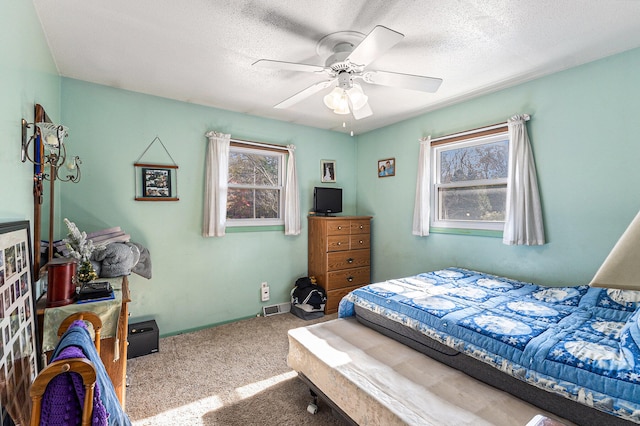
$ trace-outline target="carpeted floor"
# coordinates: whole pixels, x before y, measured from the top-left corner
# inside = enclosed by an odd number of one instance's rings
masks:
[[[344,422],[334,416],[330,408],[321,402],[319,412],[314,415],[307,412],[307,406],[312,400],[308,389],[286,363],[288,348],[287,330],[337,318],[335,313],[319,320],[305,321],[287,313],[266,317],[259,317],[210,328],[199,331],[160,339],[159,353],[128,360],[128,385],[126,397],[126,410],[135,426],[214,425],[302,425],[345,426]],[[434,377],[445,376],[450,368],[434,361],[434,368],[442,371],[429,373]],[[453,390],[457,398],[465,398],[460,392],[468,387],[461,385]],[[485,405],[492,407],[491,393],[487,393]],[[472,392],[474,398],[484,398],[482,391]],[[481,387],[471,378],[465,376],[467,380]],[[442,398],[452,398],[446,391]],[[504,398],[515,398],[504,394]]]
[[[135,426],[195,425],[343,425],[342,421],[334,417],[329,407],[321,405],[316,416],[305,411],[311,399],[308,388],[302,383],[286,364],[288,347],[287,330],[334,318],[336,314],[312,321],[304,321],[289,313],[244,320],[199,331],[160,339],[159,353],[128,360],[128,386],[126,400],[126,410]]]

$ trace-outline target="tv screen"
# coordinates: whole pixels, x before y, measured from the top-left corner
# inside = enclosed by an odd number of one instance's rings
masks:
[[[342,212],[342,189],[339,188],[314,187],[314,199],[313,210],[314,212],[326,215]]]

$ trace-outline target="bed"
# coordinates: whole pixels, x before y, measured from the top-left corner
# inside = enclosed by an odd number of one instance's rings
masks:
[[[539,286],[489,274],[458,268],[449,268],[415,276],[373,284],[354,291],[341,300],[339,317],[353,316],[387,335],[396,337],[420,350],[439,353],[439,360],[456,367],[458,353],[466,355],[459,365],[468,373],[491,383],[494,373],[478,371],[486,365],[517,380],[513,388],[508,382],[502,387],[528,398],[532,386],[545,392],[536,397],[535,404],[580,424],[611,424],[619,419],[640,424],[640,334],[638,325],[640,300],[637,292],[594,288],[583,286],[557,288]],[[547,394],[557,395],[581,405],[565,404]],[[522,388],[518,382],[529,385]]]
[[[555,288],[541,286],[461,268],[449,268],[404,278],[372,284],[353,291],[343,298],[339,306],[339,318],[355,318],[361,324],[480,380],[572,422],[583,425],[628,425],[640,422],[640,334],[638,321],[640,316],[640,293],[632,291],[610,290],[582,286]]]
[[[345,420],[344,424],[392,426],[401,425],[436,426],[524,426],[538,414],[553,418],[551,414],[496,388],[476,380],[360,323],[353,317],[336,319],[290,330],[288,362],[315,397],[306,409],[312,413],[330,409]],[[563,421],[562,426],[572,426]]]

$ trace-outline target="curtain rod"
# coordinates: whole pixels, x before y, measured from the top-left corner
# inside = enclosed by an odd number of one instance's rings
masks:
[[[240,144],[244,144],[249,145],[261,147],[269,149],[288,152],[288,148],[286,146],[274,144],[270,144],[246,140],[231,138],[230,141],[233,142]]]
[[[465,136],[476,133],[498,129],[503,127],[507,127],[507,122],[493,124],[486,126],[481,127],[460,132],[454,133],[431,139],[432,143],[441,141],[460,137]]]

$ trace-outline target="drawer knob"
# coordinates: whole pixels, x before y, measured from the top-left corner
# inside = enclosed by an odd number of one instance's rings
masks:
[[[338,228],[336,229],[341,230],[342,228],[342,226],[338,226]]]
[[[361,224],[359,228],[362,229],[365,227],[362,225]]]
[[[365,242],[363,240],[359,240],[359,244],[363,244]]]
[[[354,260],[353,258],[350,258],[346,259],[347,263],[351,264],[352,262],[353,264]]]
[[[343,243],[340,242],[338,242],[337,245],[339,246]]]
[[[349,276],[348,278],[347,276],[347,281],[349,282],[353,282],[354,278],[353,276]]]

